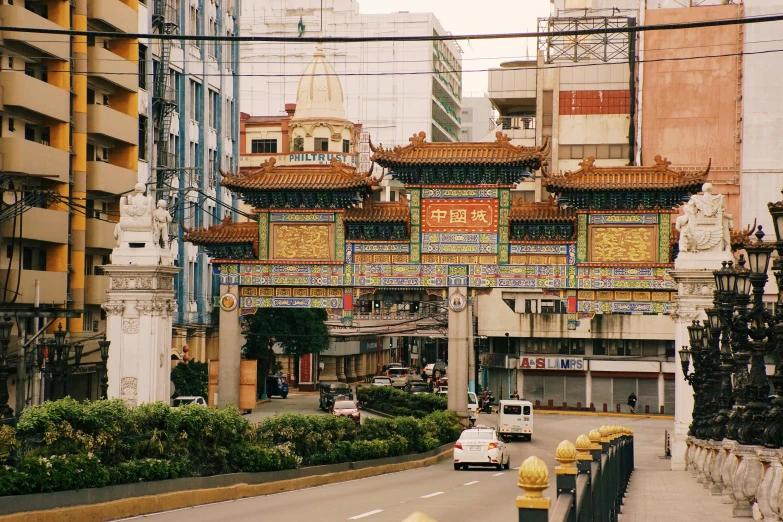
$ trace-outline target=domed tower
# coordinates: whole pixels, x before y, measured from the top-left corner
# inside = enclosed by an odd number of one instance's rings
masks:
[[[326,60],[322,45],[319,43],[313,58],[304,71],[298,87],[295,113],[289,125],[290,147],[291,152],[346,154],[355,154],[355,131],[354,124],[346,119],[344,104],[344,97],[342,85],[333,66]]]

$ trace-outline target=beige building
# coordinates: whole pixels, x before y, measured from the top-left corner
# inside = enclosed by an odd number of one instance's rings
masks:
[[[106,262],[115,242],[113,234],[118,196],[132,189],[137,180],[139,128],[138,115],[138,42],[123,35],[138,32],[138,0],[78,0],[74,1],[2,2],[0,12],[4,25],[48,30],[67,29],[111,32],[112,37],[76,37],[3,31],[0,55],[0,163],[4,176],[0,230],[0,296],[3,300],[0,307],[20,317],[12,333],[11,353],[17,353],[24,331],[29,337],[49,321],[33,319],[33,308],[84,311],[61,322],[73,340],[85,339],[85,354],[98,347],[92,333],[102,331],[104,317],[100,306],[108,280],[97,267]],[[11,390],[11,405],[17,411],[24,403],[24,372],[19,373]],[[94,376],[95,352],[84,357],[85,369]],[[78,387],[88,386],[89,377],[80,380]],[[93,378],[93,393],[98,389]],[[79,396],[87,392],[73,390]]]

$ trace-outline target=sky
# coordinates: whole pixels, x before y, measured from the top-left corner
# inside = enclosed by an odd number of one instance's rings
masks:
[[[426,0],[359,0],[361,13],[387,13],[399,11],[422,12],[432,12],[439,20],[444,29],[454,34],[505,33],[535,31],[538,18],[549,16],[549,0]],[[460,41],[459,44],[463,51],[463,72],[471,69],[485,69],[498,66],[501,62],[535,56],[536,44],[532,39],[506,39],[500,40]],[[488,72],[463,73],[463,78],[463,96],[482,96],[487,92]]]

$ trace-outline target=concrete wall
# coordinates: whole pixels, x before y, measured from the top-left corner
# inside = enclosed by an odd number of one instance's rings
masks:
[[[772,221],[766,206],[767,202],[781,200],[779,193],[783,185],[783,149],[779,146],[783,139],[783,100],[780,95],[780,72],[783,68],[783,57],[777,52],[762,54],[746,54],[743,58],[743,130],[741,193],[743,224],[751,223],[754,218],[772,235],[773,231]],[[744,27],[746,53],[757,53],[779,48],[774,40],[783,32],[783,21],[770,23],[749,24]],[[780,13],[783,9],[783,0],[745,0],[745,15],[749,17]]]
[[[598,314],[591,320],[585,319],[581,320],[575,330],[568,330],[567,314],[524,314],[514,312],[502,299],[504,292],[500,289],[493,289],[490,295],[479,296],[477,310],[479,334],[491,337],[503,337],[507,331],[511,337],[572,338],[674,340],[674,323],[669,316],[662,315],[638,315]]]
[[[735,216],[736,222],[741,223],[740,213],[739,186],[736,181],[739,171],[738,119],[740,115],[736,97],[740,94],[738,62],[735,56],[712,58],[687,59],[676,61],[652,61],[667,58],[681,58],[738,52],[741,48],[740,25],[707,28],[650,32],[645,35],[644,56],[648,62],[644,66],[642,121],[642,162],[648,165],[657,154],[667,157],[675,167],[703,168],[712,159],[711,179],[717,192],[727,195],[728,212]],[[645,24],[652,25],[733,18],[742,16],[742,7],[735,5],[649,10],[645,12]],[[731,184],[725,184],[729,180],[736,180]]]

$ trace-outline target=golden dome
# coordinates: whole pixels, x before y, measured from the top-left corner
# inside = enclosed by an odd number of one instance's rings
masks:
[[[601,442],[609,442],[611,441],[611,437],[613,430],[608,426],[600,426],[599,430],[601,437]]]
[[[318,44],[313,60],[307,65],[300,80],[297,92],[296,109],[292,120],[313,119],[325,118],[346,120],[342,85],[333,66],[326,60],[322,44]]]
[[[591,443],[591,449],[601,449],[600,442],[601,444],[601,435],[599,430],[591,430],[588,435]]]
[[[549,487],[549,473],[545,463],[539,458],[535,456],[531,456],[524,461],[518,472],[518,487],[522,488],[525,492],[525,498],[538,498],[542,497],[542,491]]]

